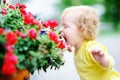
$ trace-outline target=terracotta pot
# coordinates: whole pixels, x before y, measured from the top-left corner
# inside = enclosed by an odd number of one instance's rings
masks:
[[[17,71],[16,75],[12,76],[8,76],[6,75],[0,74],[0,80],[30,80],[30,72],[29,74],[28,70],[17,70]]]

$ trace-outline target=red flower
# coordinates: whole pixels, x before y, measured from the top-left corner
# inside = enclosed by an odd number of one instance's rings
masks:
[[[4,33],[4,29],[2,28],[0,28],[0,35]]]
[[[7,11],[4,7],[1,12],[3,14],[1,15],[6,15],[7,13]]]
[[[15,6],[19,8],[25,9],[26,7],[26,5],[18,3],[15,5]]]
[[[66,46],[65,42],[62,40],[61,40],[58,45],[58,48],[64,49]]]
[[[55,20],[48,20],[48,23],[51,29],[53,29],[58,26],[58,22]]]
[[[24,23],[26,24],[30,24],[30,25],[34,23],[34,17],[31,13],[27,13],[29,14],[24,15]]]
[[[9,5],[9,8],[14,10],[16,7],[13,5]]]
[[[13,52],[9,52],[9,51],[5,54],[4,59],[5,60],[4,63],[14,64],[15,66],[18,62],[17,56],[15,56]]]
[[[30,29],[28,34],[31,40],[32,39],[36,39],[37,35],[37,33],[35,29]]]
[[[21,32],[20,38],[21,37],[23,39],[27,37],[27,35]]]
[[[15,31],[17,32],[15,32],[17,36],[20,36],[21,34],[22,33],[18,30]]]
[[[58,26],[58,22],[55,20],[48,20],[48,21],[43,23],[43,24],[46,28],[51,27],[49,28],[53,29]]]
[[[47,22],[43,22],[43,27],[44,25],[47,29],[49,27],[49,23]]]
[[[26,7],[26,5],[25,4],[22,4],[21,3],[20,8],[25,9]]]
[[[57,34],[55,32],[51,31],[48,33],[48,35],[50,39],[51,40],[55,42],[56,44],[59,43],[59,38]]]
[[[20,8],[20,11],[23,17],[25,15],[28,13],[24,10],[26,9]]]
[[[8,45],[13,45],[17,43],[17,38],[16,34],[11,31],[9,31],[6,35],[6,40],[7,42],[6,43],[10,44]]]
[[[4,63],[2,67],[2,72],[3,74],[12,75],[16,72],[16,64],[18,63],[18,59],[17,58],[12,51],[8,52],[7,52],[4,57]],[[9,67],[9,68],[8,69],[8,67]]]
[[[15,32],[17,36],[18,36],[24,39],[25,37],[26,39],[26,34],[23,34],[25,33],[18,31],[20,30],[16,30],[16,32]]]
[[[2,69],[2,73],[8,75],[13,75],[16,71],[16,66],[13,64],[5,63],[4,65],[3,63]]]

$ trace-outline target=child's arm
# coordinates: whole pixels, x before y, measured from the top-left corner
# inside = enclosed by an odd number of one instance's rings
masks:
[[[102,66],[106,67],[110,66],[109,65],[110,60],[109,60],[108,56],[105,55],[105,54],[101,49],[97,48],[92,50],[91,49],[91,53],[96,61],[98,61]]]

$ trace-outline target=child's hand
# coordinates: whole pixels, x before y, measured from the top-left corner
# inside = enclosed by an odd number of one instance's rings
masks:
[[[95,50],[91,50],[91,53],[96,61],[98,61],[102,66],[107,67],[108,67],[109,63],[109,61],[107,57],[104,52],[100,49],[93,49]]]
[[[92,50],[91,53],[96,61],[100,62],[104,57],[105,56],[103,52],[100,50]]]

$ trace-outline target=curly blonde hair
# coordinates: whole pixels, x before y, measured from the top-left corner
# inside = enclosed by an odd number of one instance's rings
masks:
[[[68,14],[72,14],[72,16],[74,16],[76,20],[75,19],[76,22],[76,26],[77,24],[78,28],[81,32],[81,37],[82,37],[86,40],[92,40],[96,39],[98,32],[99,26],[98,28],[99,24],[99,17],[98,17],[94,8],[89,6],[71,6],[73,7],[66,8],[63,12],[61,16],[61,20],[62,19]]]

